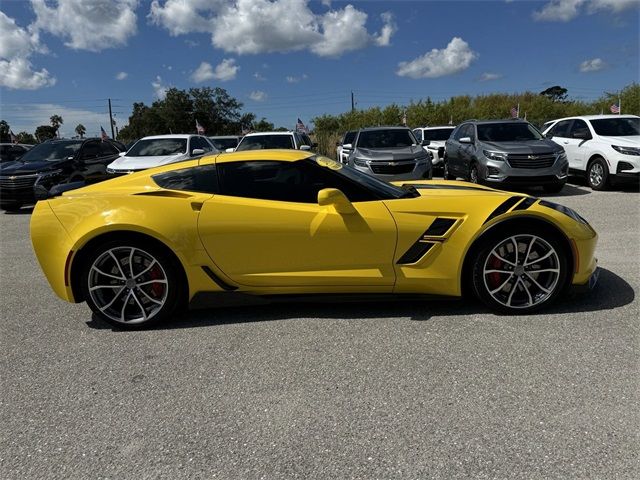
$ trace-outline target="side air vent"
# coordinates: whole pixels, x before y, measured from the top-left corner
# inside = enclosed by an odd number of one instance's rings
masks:
[[[397,264],[410,264],[415,263],[423,257],[436,243],[431,242],[417,241],[407,251],[397,262]]]
[[[189,198],[193,195],[177,191],[161,190],[156,191],[142,192],[134,195],[143,196],[168,197],[169,198],[178,198],[182,199]]]
[[[449,229],[456,223],[456,219],[446,218],[436,218],[423,235],[428,237],[435,236],[444,236]]]

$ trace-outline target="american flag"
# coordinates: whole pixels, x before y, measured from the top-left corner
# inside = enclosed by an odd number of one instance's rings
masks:
[[[109,138],[106,132],[103,128],[102,126],[100,127],[101,133],[100,131],[100,136],[102,140],[103,141],[108,139]]]
[[[611,113],[616,114],[620,114],[620,105],[615,103],[611,105],[610,108]]]
[[[307,127],[304,124],[300,118],[297,119],[296,130],[297,132],[301,132],[308,133]]]
[[[202,135],[206,132],[205,131],[204,127],[200,124],[199,123],[197,119],[196,120],[196,129],[198,134]]]
[[[15,134],[14,134],[12,130],[10,130],[10,137],[11,143],[15,143],[14,144],[18,143],[18,139]]]
[[[518,118],[519,112],[518,113],[518,108],[514,106],[514,107],[511,108],[510,113],[512,118]]]

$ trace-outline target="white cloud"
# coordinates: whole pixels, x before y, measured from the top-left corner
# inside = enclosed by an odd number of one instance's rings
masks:
[[[156,76],[156,78],[151,84],[154,90],[154,94],[158,99],[163,100],[166,96],[166,91],[167,91],[169,87],[163,84],[160,76]]]
[[[137,30],[135,10],[138,4],[138,0],[58,0],[57,5],[49,7],[44,0],[32,0],[32,5],[36,18],[33,27],[38,30],[45,31],[62,38],[66,40],[65,45],[73,49],[94,51],[123,46],[131,36],[135,35]]]
[[[206,62],[202,62],[199,67],[195,70],[191,76],[192,80],[197,83],[201,83],[213,79],[215,74],[214,73],[212,65]]]
[[[479,80],[483,82],[488,81],[496,80],[502,78],[503,76],[502,74],[496,73],[486,72],[481,75]]]
[[[445,49],[433,49],[422,56],[415,59],[409,62],[400,62],[396,74],[399,76],[404,76],[416,79],[421,78],[435,78],[450,75],[461,72],[468,68],[473,61],[478,58],[478,54],[472,51],[469,47],[468,43],[458,37],[454,37]]]
[[[268,96],[265,92],[261,91],[252,91],[249,96],[249,98],[257,102],[262,102],[266,100]]]
[[[628,9],[640,6],[640,0],[552,0],[544,5],[542,9],[533,12],[533,19],[540,21],[544,21],[567,22],[577,17],[583,12],[583,7],[586,7],[587,13],[592,14],[601,11],[615,13],[619,13]]]
[[[303,80],[305,80],[309,77],[308,76],[307,74],[303,74],[300,76],[296,76],[290,75],[292,76],[286,76],[285,78],[288,84],[289,83],[298,83]]]
[[[256,80],[257,81],[266,81],[266,78],[259,73],[260,72],[255,72],[253,75],[253,76]]]
[[[118,80],[123,80],[127,78],[128,77],[128,73],[126,72],[120,72],[114,77]]]
[[[586,60],[580,64],[579,71],[585,73],[590,72],[594,72],[602,70],[608,65],[600,58],[593,58],[595,59]]]
[[[211,34],[213,47],[238,54],[251,54],[308,50],[320,56],[336,57],[346,52],[363,48],[369,45],[387,46],[397,28],[389,12],[382,15],[383,25],[379,34],[370,34],[366,28],[367,14],[351,5],[321,14],[314,13],[309,7],[309,0],[238,0],[231,2],[220,0],[168,0],[164,2],[153,0],[149,17],[154,24],[165,27],[173,36],[195,32],[207,32]]]
[[[213,78],[222,81],[227,81],[235,79],[238,71],[241,68],[235,64],[235,59],[224,59],[221,63],[216,66]]]
[[[47,48],[40,44],[37,31],[30,29],[23,29],[16,24],[14,19],[0,11],[0,85],[12,89],[23,89],[32,90],[54,85],[56,81],[45,68],[35,72],[30,57],[35,53],[45,53]]]

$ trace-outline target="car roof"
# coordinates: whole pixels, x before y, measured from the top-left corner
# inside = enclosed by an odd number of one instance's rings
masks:
[[[222,135],[220,136],[210,136],[207,138],[214,139],[237,139],[242,137],[239,135]]]
[[[441,126],[437,126],[419,127],[414,128],[417,129],[428,130],[433,129],[444,129],[442,128],[451,129],[455,129],[456,127],[456,125],[439,125]]]
[[[246,135],[244,136],[247,137],[262,135],[291,135],[295,132],[289,131],[270,131],[266,132],[253,132]]]
[[[230,153],[218,154],[206,156],[201,159],[200,165],[216,163],[222,163],[238,161],[263,161],[268,160],[292,162],[309,158],[316,155],[316,153],[306,151],[287,149],[262,149],[258,150],[250,150]]]
[[[173,138],[176,139],[187,139],[191,137],[198,136],[202,136],[204,135],[190,134],[163,134],[165,135],[161,135],[147,136],[142,138],[139,140],[161,139]]]
[[[478,125],[486,124],[505,123],[524,123],[528,124],[529,122],[523,119],[503,119],[481,120],[471,119],[460,123],[472,123]]]
[[[359,130],[362,132],[370,131],[385,130],[410,130],[409,127],[401,126],[380,126],[378,127],[366,127]]]
[[[604,114],[602,115],[582,115],[566,117],[556,119],[544,123],[556,122],[564,120],[577,119],[588,120],[592,120],[614,118],[640,118],[639,116],[630,114],[620,114],[622,115],[614,114]]]

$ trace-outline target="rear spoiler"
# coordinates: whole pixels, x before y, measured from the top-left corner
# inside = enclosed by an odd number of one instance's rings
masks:
[[[61,196],[65,192],[80,188],[86,186],[86,183],[83,181],[77,181],[75,182],[65,183],[53,186],[49,191],[44,186],[40,185],[36,185],[34,188],[34,192],[36,200],[45,200],[59,196]]]

